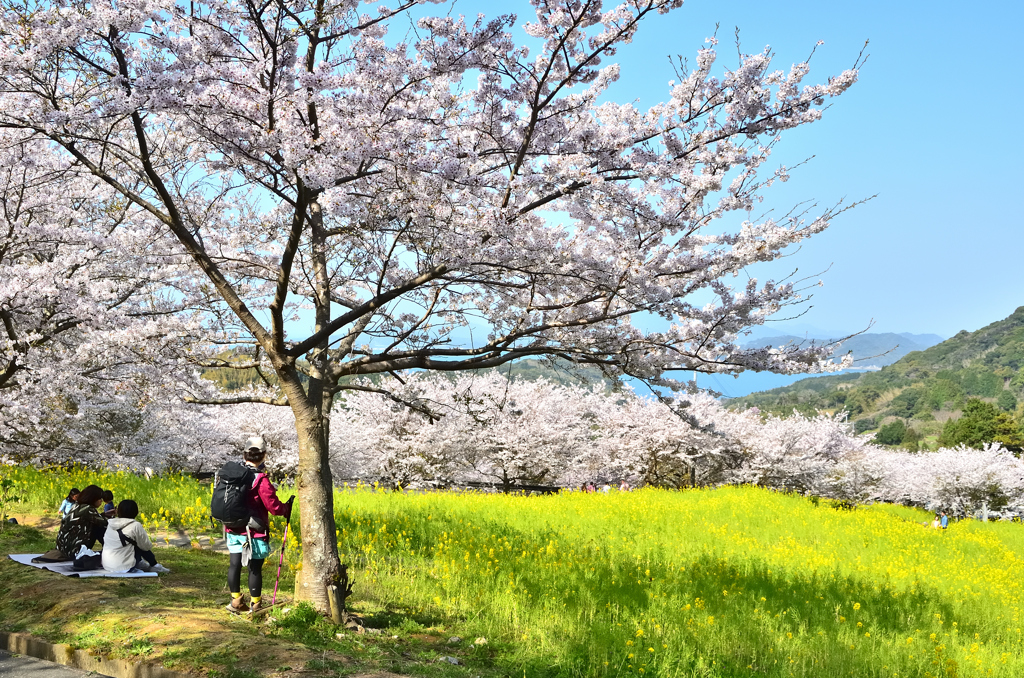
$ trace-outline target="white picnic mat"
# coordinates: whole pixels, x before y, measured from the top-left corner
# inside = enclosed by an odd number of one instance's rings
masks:
[[[141,571],[125,573],[115,573],[102,570],[95,570],[78,572],[74,570],[72,562],[48,563],[32,563],[32,559],[38,557],[43,554],[9,554],[9,558],[18,563],[60,574],[66,576],[86,578],[85,577],[131,578],[144,577],[157,577],[158,573]]]

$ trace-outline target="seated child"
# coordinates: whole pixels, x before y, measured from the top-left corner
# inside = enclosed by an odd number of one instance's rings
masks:
[[[111,490],[105,490],[103,493],[104,504],[101,512],[104,517],[111,518],[116,517],[116,512],[114,502],[114,496]]]
[[[163,573],[171,571],[158,563],[152,550],[153,545],[144,528],[136,519],[139,513],[136,501],[126,499],[119,503],[116,510],[117,516],[108,522],[102,554],[102,565],[104,570],[117,573],[125,573],[135,568]]]
[[[58,511],[59,516],[63,519],[68,514],[69,514],[76,504],[80,493],[79,488],[72,488],[65,499],[61,504]]]

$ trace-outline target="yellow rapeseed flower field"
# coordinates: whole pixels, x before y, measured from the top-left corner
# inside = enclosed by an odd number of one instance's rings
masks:
[[[747,487],[677,492],[653,490],[532,497],[463,492],[396,493],[361,486],[337,491],[335,501],[339,546],[344,561],[356,566],[359,597],[465,637],[486,637],[489,651],[501,654],[513,675],[615,676],[763,676],[940,678],[977,676],[1024,677],[1021,594],[1024,571],[1024,525],[960,522],[941,532],[921,525],[928,515],[907,508],[879,505],[841,511],[800,497]],[[196,536],[210,533],[208,486],[180,476],[147,481],[131,475],[83,471],[48,473],[21,468],[9,470],[29,504],[56,508],[69,486],[94,482],[141,503],[149,527],[178,526]],[[301,537],[294,518],[288,559],[297,567]],[[278,539],[284,523],[273,526]]]
[[[896,677],[983,676],[1024,676],[1020,605],[1024,568],[1024,525],[963,522],[943,532],[923,527],[908,508],[875,506],[845,512],[806,499],[749,487],[685,492],[656,491],[533,497],[464,493],[343,492],[337,499],[340,544],[347,559],[363,568],[373,595],[397,607],[414,607],[421,615],[463,620],[467,633],[499,639],[515,647],[523,665],[558,666],[565,675],[731,676],[735,675]]]

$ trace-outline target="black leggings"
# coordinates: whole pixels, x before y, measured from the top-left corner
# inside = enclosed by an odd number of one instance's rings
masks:
[[[143,560],[151,567],[158,563],[152,550],[143,550],[136,546],[134,547],[136,561]]]
[[[250,559],[248,566],[248,582],[249,592],[252,597],[257,597],[261,596],[262,588],[262,569],[264,562],[262,559],[258,560]],[[242,553],[230,553],[230,563],[228,573],[228,584],[230,593],[236,593],[240,592],[240,580],[242,565]]]

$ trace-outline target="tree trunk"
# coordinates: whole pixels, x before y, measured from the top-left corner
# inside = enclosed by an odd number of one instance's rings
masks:
[[[330,357],[326,336],[310,354],[310,376],[306,398],[289,398],[295,415],[299,446],[299,461],[297,482],[302,520],[303,559],[296,589],[300,600],[309,600],[319,612],[330,615],[332,610],[328,586],[336,592],[341,571],[333,506],[333,480],[329,462],[329,417],[333,398],[328,383]],[[309,202],[310,229],[315,286],[315,333],[322,330],[330,323],[330,282],[327,270],[325,237],[322,226],[322,214],[318,202],[314,199]],[[301,389],[299,383],[292,383],[294,387]]]
[[[327,595],[327,587],[337,582],[340,569],[333,499],[333,481],[329,463],[325,423],[313,407],[301,408],[293,406],[299,445],[299,461],[296,482],[301,515],[302,569],[297,573],[296,594],[299,600],[309,600],[320,613],[330,614],[330,605]]]

